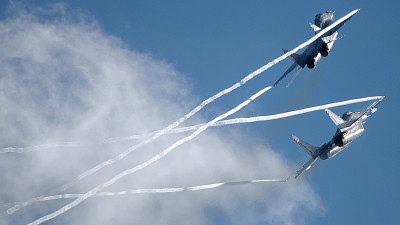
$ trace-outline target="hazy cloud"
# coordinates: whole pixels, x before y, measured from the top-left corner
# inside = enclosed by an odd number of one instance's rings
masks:
[[[104,33],[96,22],[83,14],[68,12],[63,5],[58,4],[48,8],[20,8],[14,5],[10,16],[0,23],[0,115],[1,147],[26,147],[61,141],[92,141],[119,136],[147,133],[165,127],[189,111],[198,97],[191,93],[189,82],[168,63],[130,49],[119,39]],[[295,182],[227,187],[211,190],[170,194],[149,194],[91,198],[71,210],[52,220],[50,224],[214,224],[256,224],[262,222],[285,224],[299,224],[311,214],[320,213],[324,211],[318,196],[306,182]],[[124,178],[105,191],[117,191],[143,188],[183,187],[218,182],[268,178],[286,178],[293,170],[279,154],[264,146],[247,146],[245,151],[239,144],[246,136],[232,126],[228,136],[218,132],[218,128],[207,131],[142,171]],[[0,203],[23,201],[37,196],[50,194],[52,190],[68,182],[83,172],[139,142],[135,140],[108,144],[93,144],[81,147],[61,147],[21,154],[9,153],[0,155],[1,180]],[[164,135],[165,136],[134,152],[126,158],[78,183],[65,193],[83,193],[112,177],[123,170],[136,166],[167,147],[185,134]],[[58,200],[32,204],[11,215],[0,219],[0,224],[18,224],[27,223],[60,208],[72,200]],[[198,117],[192,122],[206,122]],[[8,208],[1,206],[2,212]]]

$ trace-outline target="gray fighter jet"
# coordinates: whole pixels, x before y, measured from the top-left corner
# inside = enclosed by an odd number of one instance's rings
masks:
[[[363,125],[366,121],[366,119],[370,116],[369,113],[373,113],[377,111],[376,106],[382,101],[384,97],[376,101],[362,113],[358,112],[346,112],[340,117],[328,109],[324,109],[328,114],[337,127],[337,131],[331,140],[320,147],[314,147],[307,143],[301,140],[297,136],[292,135],[293,139],[309,154],[312,158],[300,167],[295,173],[295,178],[299,177],[304,171],[309,169],[314,162],[319,158],[325,160],[331,158],[337,154],[350,145],[351,142],[362,135],[364,131]]]
[[[287,86],[288,88],[290,85],[300,72],[302,68],[306,66],[311,69],[314,68],[320,59],[329,55],[335,41],[342,37],[338,37],[338,30],[353,16],[361,9],[357,9],[344,16],[346,19],[334,27],[309,45],[302,54],[299,55],[295,53],[289,56],[295,62],[289,68],[276,82],[273,86],[275,86],[288,74],[294,69],[298,66],[300,66]],[[310,23],[311,28],[315,31],[315,35],[323,29],[334,23],[333,19],[334,13],[330,11],[323,13],[317,14],[315,17],[314,24]],[[289,52],[285,49],[282,49],[284,53]]]

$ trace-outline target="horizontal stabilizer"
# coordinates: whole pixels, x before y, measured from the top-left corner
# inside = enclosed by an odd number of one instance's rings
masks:
[[[293,139],[308,153],[311,157],[316,158],[318,155],[318,148],[313,146],[293,135],[292,134]]]
[[[302,165],[295,173],[295,179],[300,176],[303,172],[311,168],[312,164],[319,158],[311,158],[311,159]]]

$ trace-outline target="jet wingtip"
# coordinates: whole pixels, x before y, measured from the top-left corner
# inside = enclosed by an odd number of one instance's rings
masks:
[[[299,138],[294,135],[292,135],[292,137],[294,140],[294,141],[298,143],[299,142]]]
[[[359,9],[354,10],[354,14],[358,13],[361,9],[362,8],[357,8]]]

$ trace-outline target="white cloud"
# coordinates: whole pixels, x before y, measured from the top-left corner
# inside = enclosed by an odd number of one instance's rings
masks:
[[[129,49],[118,38],[105,34],[96,23],[81,19],[75,14],[72,20],[61,4],[49,9],[35,9],[29,12],[19,9],[15,15],[0,23],[0,116],[1,147],[26,147],[58,141],[93,141],[111,137],[145,133],[163,128],[189,111],[196,96],[190,92],[190,83],[169,64]],[[320,200],[309,185],[304,182],[281,183],[226,187],[218,189],[183,193],[130,195],[92,198],[52,220],[51,224],[203,224],[218,223],[241,224],[255,224],[261,222],[284,224],[297,224],[313,214],[323,212]],[[230,137],[219,133],[217,128],[205,132],[192,141],[181,146],[162,159],[145,169],[122,179],[104,191],[117,191],[141,188],[181,187],[218,182],[268,178],[284,178],[291,173],[292,168],[287,165],[280,155],[263,146],[252,146],[245,150],[238,146],[244,135],[237,131],[230,132]],[[52,190],[66,183],[85,171],[109,158],[113,157],[138,141],[130,141],[105,145],[93,144],[88,146],[72,148],[63,147],[20,154],[0,154],[1,181],[0,202],[23,201],[37,196],[50,194]],[[184,134],[166,135],[134,152],[124,159],[84,179],[66,193],[83,193],[114,176],[125,169],[133,167],[148,159],[181,138]],[[0,224],[18,224],[30,222],[67,204],[71,200],[58,200],[32,204],[11,215],[0,219]],[[43,19],[50,16],[57,19]]]

